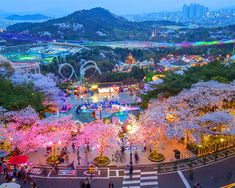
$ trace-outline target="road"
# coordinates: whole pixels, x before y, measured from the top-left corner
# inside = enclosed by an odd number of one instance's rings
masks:
[[[196,181],[200,182],[202,188],[218,188],[235,182],[235,157],[231,157],[226,159],[222,161],[217,161],[216,163],[198,168],[192,170],[193,180],[189,180],[189,170],[170,173],[164,174],[157,174],[155,167],[149,166],[144,168],[134,169],[133,177],[131,179],[128,174],[128,170],[120,169],[109,169],[101,168],[98,175],[92,180],[91,185],[92,188],[108,188],[109,180],[113,181],[115,188],[168,188],[188,188],[192,187]],[[48,169],[47,173],[43,175],[43,172],[41,172],[42,176],[34,174],[33,180],[39,188],[79,188],[81,179],[88,177],[85,173],[86,169],[77,171],[75,175],[62,174],[57,177],[54,172]],[[226,176],[228,171],[232,171],[232,176],[230,180]],[[23,185],[22,188],[29,188],[31,185]],[[3,182],[5,177],[1,176],[0,181]]]

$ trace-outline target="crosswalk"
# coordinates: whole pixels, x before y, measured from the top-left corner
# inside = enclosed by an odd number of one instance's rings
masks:
[[[157,171],[149,171],[133,170],[133,175],[131,178],[129,175],[129,170],[125,170],[127,171],[124,171],[123,183],[122,188],[158,188],[158,180]]]
[[[37,168],[32,168],[30,172],[32,174],[41,174],[42,170],[43,169]]]

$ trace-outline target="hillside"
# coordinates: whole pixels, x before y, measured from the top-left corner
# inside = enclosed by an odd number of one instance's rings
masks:
[[[47,21],[43,23],[26,23],[16,24],[7,28],[8,31],[12,32],[25,33],[29,34],[33,36],[43,36],[47,35],[53,38],[67,39],[92,40],[148,40],[152,32],[153,27],[172,24],[171,25],[177,24],[173,22],[164,21],[154,22],[132,22],[125,19],[121,17],[117,16],[102,8],[93,8],[95,9],[77,11],[65,17],[60,18]]]

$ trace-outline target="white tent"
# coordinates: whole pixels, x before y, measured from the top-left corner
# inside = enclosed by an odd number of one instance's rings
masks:
[[[22,186],[16,183],[12,182],[10,183],[4,183],[0,185],[0,188],[19,188]]]

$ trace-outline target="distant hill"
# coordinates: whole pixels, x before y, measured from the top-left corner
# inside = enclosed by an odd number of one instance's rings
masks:
[[[24,15],[20,16],[22,15],[15,14],[13,15],[9,15],[11,16],[6,17],[6,19],[11,20],[36,20],[34,21],[39,20],[45,20],[50,18],[50,17],[40,14]]]
[[[153,28],[160,26],[171,25],[179,25],[174,22],[165,21],[149,22],[132,22],[125,19],[119,16],[113,14],[107,10],[100,8],[93,8],[95,9],[77,11],[67,16],[57,19],[53,19],[43,23],[26,23],[16,24],[8,27],[7,30],[11,32],[25,33],[29,34],[33,36],[49,36],[53,38],[59,38],[67,40],[69,39],[90,40],[148,40],[152,32]]]

